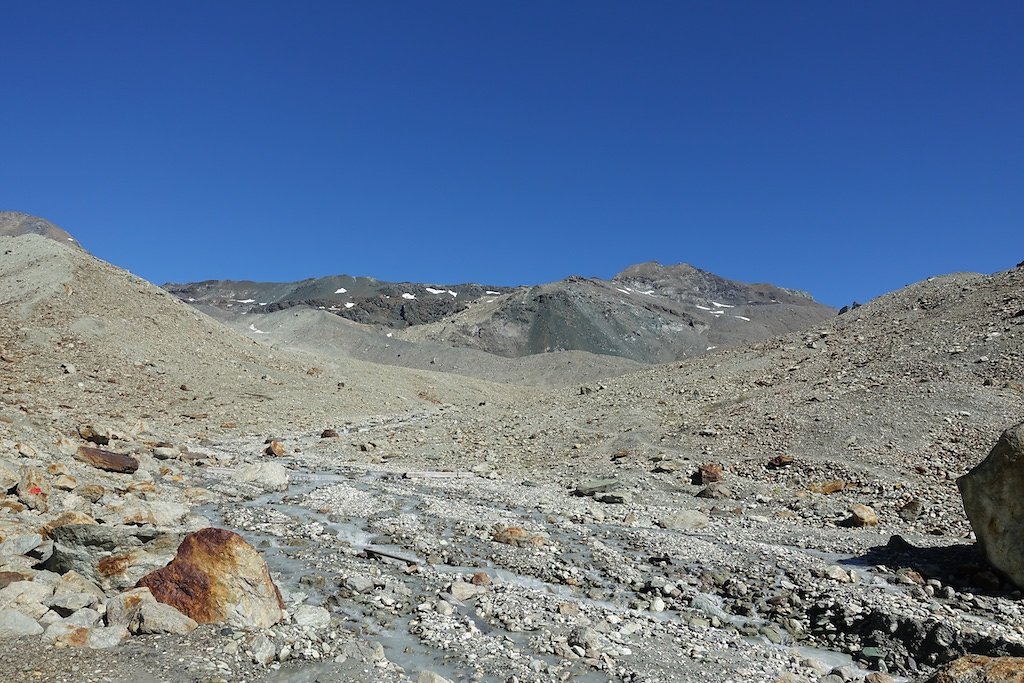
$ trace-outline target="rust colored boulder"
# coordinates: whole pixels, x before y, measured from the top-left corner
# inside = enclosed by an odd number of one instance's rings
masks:
[[[96,448],[83,446],[78,448],[74,458],[102,470],[119,473],[133,473],[139,468],[139,463],[136,458]]]
[[[1011,579],[1019,587],[1024,588],[1024,422],[1005,430],[986,458],[969,472],[957,480],[966,513],[975,532],[979,544],[990,564]]]
[[[281,594],[271,578],[266,563],[260,554],[239,535],[228,530],[216,528],[206,528],[186,536],[178,549],[176,557],[165,567],[142,578],[136,585],[149,588],[157,601],[170,605],[200,624],[224,624],[239,628],[267,628],[281,621],[284,615]]]
[[[1024,683],[1024,658],[1006,657],[989,657],[977,655],[965,655],[942,668],[931,677],[926,679],[926,683]]]

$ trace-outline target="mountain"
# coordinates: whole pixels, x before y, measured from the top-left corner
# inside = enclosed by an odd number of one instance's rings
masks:
[[[728,280],[685,264],[670,266],[648,263],[629,268],[608,281],[578,276],[480,301],[448,319],[402,332],[403,338],[446,342],[455,346],[465,346],[511,357],[571,349],[618,356],[644,363],[671,362],[719,348],[762,339],[805,328],[833,316],[835,311],[800,293],[765,284],[750,285]]]
[[[0,236],[12,237],[30,234],[40,235],[56,241],[62,244],[74,246],[81,249],[80,243],[68,233],[59,227],[44,219],[20,212],[6,211],[0,211]]]
[[[509,287],[493,287],[474,284],[436,285],[384,282],[373,278],[338,275],[285,283],[219,280],[211,280],[195,283],[167,283],[165,289],[186,302],[203,307],[213,307],[237,313],[259,312],[266,313],[298,306],[322,309],[356,322],[397,328],[436,321],[465,309],[472,300],[509,291]]]
[[[834,315],[835,311],[804,294],[766,284],[747,284],[729,280],[687,265],[663,266],[653,262],[633,266],[610,280],[573,276],[562,281],[538,286],[513,288],[473,285],[435,286],[339,276],[284,283],[217,281],[165,285],[168,291],[194,305],[242,313],[271,312],[304,304],[356,322],[393,328],[401,339],[477,350],[509,358],[569,350],[595,354],[616,356],[640,363],[659,363],[679,360],[721,347],[758,340],[804,328]]]

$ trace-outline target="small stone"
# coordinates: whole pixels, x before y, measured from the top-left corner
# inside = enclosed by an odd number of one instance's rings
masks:
[[[271,440],[264,452],[267,455],[271,455],[277,457],[284,457],[287,453],[287,449],[282,442],[275,440]]]
[[[449,588],[449,593],[457,600],[464,602],[472,599],[485,592],[486,588],[483,586],[474,585],[468,582],[462,581],[453,581]]]
[[[259,634],[253,640],[250,646],[252,653],[253,660],[257,663],[265,666],[274,661],[277,651],[276,647],[273,642],[264,634]]]
[[[480,586],[486,586],[491,584],[491,577],[487,573],[483,572],[475,572],[471,577],[470,581],[473,585]]]
[[[771,458],[768,462],[767,467],[770,469],[778,469],[791,466],[796,461],[792,455],[785,454],[781,454]]]
[[[701,512],[693,510],[680,510],[663,517],[658,520],[659,525],[663,528],[671,530],[694,530],[704,528],[709,525],[709,518]]]
[[[847,485],[845,481],[836,479],[809,485],[808,489],[812,492],[827,495],[836,493],[845,489]]]
[[[320,436],[324,439],[329,438],[339,438],[339,433],[334,429],[329,428],[322,431]]]
[[[692,482],[697,485],[704,485],[716,482],[722,481],[724,477],[723,467],[720,463],[712,462],[701,465],[691,478]]]

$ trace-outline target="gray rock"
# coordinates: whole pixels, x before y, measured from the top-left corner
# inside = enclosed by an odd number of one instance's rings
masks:
[[[145,575],[168,564],[174,557],[182,536],[177,534],[160,534],[134,527],[116,527],[104,525],[68,525],[53,529],[54,552],[47,564],[47,569],[63,574],[71,570],[98,586],[110,592],[124,591],[132,587]]]
[[[622,487],[619,479],[596,479],[583,482],[577,485],[573,495],[585,497],[591,497],[598,493]]]
[[[957,481],[962,496],[964,508],[986,557],[994,567],[1004,573],[1019,587],[1024,588],[1024,422],[1005,430],[986,459]]]
[[[102,616],[97,610],[87,607],[77,611],[63,620],[63,623],[71,625],[90,628],[98,624]]]
[[[283,465],[273,462],[259,462],[241,468],[236,472],[235,476],[238,481],[254,484],[268,491],[286,491],[289,484],[289,476],[288,471]]]
[[[421,671],[416,679],[417,683],[453,683],[449,680],[432,671]]]
[[[46,601],[44,604],[59,614],[65,617],[84,608],[97,604],[96,597],[88,593],[62,593],[58,592]]]
[[[322,607],[311,605],[301,605],[295,611],[293,615],[293,619],[296,624],[300,626],[318,629],[327,627],[330,623],[331,616],[328,610]]]
[[[113,627],[98,627],[90,630],[87,643],[87,647],[91,649],[111,649],[119,645],[129,638],[128,630],[121,626],[115,626]]]
[[[18,638],[18,637],[39,635],[43,633],[44,629],[33,619],[14,609],[2,609],[0,612],[0,638]]]
[[[139,626],[141,619],[142,608],[144,604],[155,604],[156,600],[148,588],[136,588],[124,592],[110,598],[106,603],[106,621],[109,626],[123,626],[134,632]]]
[[[372,591],[375,587],[375,583],[373,579],[369,577],[358,575],[354,576],[351,576],[345,579],[345,586],[356,593],[367,593]]]
[[[456,599],[463,602],[474,598],[488,590],[483,586],[478,586],[465,581],[453,581],[449,589],[450,594]]]
[[[25,555],[36,548],[43,543],[43,539],[41,535],[33,533],[8,537],[3,543],[0,543],[0,557],[15,555]]]
[[[141,606],[138,623],[134,632],[141,634],[175,634],[182,635],[193,632],[198,626],[197,622],[180,612],[170,605],[154,601],[150,602],[143,602]]]
[[[709,525],[709,521],[708,517],[699,511],[691,510],[681,510],[662,517],[659,521],[659,525],[666,529],[675,530],[692,530],[704,528]]]
[[[257,663],[264,665],[268,665],[274,661],[277,651],[275,644],[265,634],[260,634],[253,639],[250,647],[252,652],[253,660]]]

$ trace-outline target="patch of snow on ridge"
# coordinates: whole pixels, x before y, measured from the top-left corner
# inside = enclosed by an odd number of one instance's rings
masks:
[[[257,334],[268,334],[267,332],[257,329],[256,325],[254,323],[249,325],[249,330]]]
[[[706,311],[711,311],[711,308],[699,304],[695,304],[696,307],[701,310]]]
[[[352,302],[347,302],[344,304],[346,309],[349,309],[355,306],[356,305]]]
[[[752,320],[750,318],[738,315],[734,315],[733,317],[744,321],[748,321]]]
[[[485,290],[485,294],[490,295],[500,295],[500,292],[492,290]]]
[[[454,298],[458,297],[458,293],[454,291],[450,290],[448,290],[448,294],[449,294]]]
[[[336,294],[340,294],[347,293],[347,289],[343,287],[339,287],[334,293]]]
[[[248,304],[255,303],[255,299],[251,299],[237,300],[236,298],[235,302],[243,304]]]
[[[412,300],[416,299],[415,295],[411,293],[403,293],[402,296],[403,299]]]
[[[724,304],[713,301],[712,302],[713,306],[720,308],[733,308],[734,306],[732,305]]]
[[[431,287],[426,287],[426,291],[432,294],[441,294],[445,293],[446,290],[442,289],[438,289]]]

